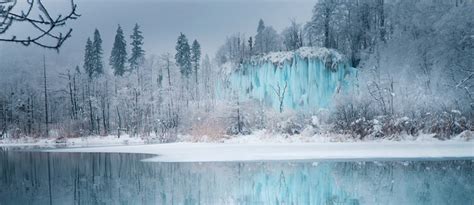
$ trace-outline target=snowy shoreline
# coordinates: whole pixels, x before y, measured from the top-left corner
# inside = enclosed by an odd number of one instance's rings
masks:
[[[415,137],[410,135],[400,135],[395,137],[357,139],[348,135],[329,133],[310,135],[304,133],[300,134],[291,135],[274,133],[270,133],[265,130],[259,130],[247,135],[227,136],[223,136],[219,138],[203,136],[199,137],[188,135],[178,135],[177,143],[204,143],[227,144],[295,144],[299,143],[303,144],[308,143],[372,143],[397,142],[415,142],[419,143],[430,142],[474,142],[474,131],[466,131],[447,140],[442,140],[435,138],[435,134],[421,134]],[[115,135],[108,135],[106,136],[89,136],[74,138],[53,137],[47,138],[38,138],[28,137],[0,139],[0,147],[15,146],[31,146],[54,147],[77,147],[98,146],[121,145],[133,145],[160,144],[155,137],[150,136],[146,137],[123,135],[120,138]]]
[[[93,136],[78,138],[58,138],[38,139],[0,140],[0,147],[29,146],[35,146],[40,147],[49,152],[75,152],[98,153],[133,153],[158,155],[144,161],[171,162],[214,162],[237,161],[304,160],[353,160],[376,159],[397,160],[423,158],[432,158],[436,159],[449,158],[474,158],[474,143],[471,131],[444,141],[439,140],[430,135],[423,135],[413,138],[402,136],[396,139],[390,139],[356,140],[339,135],[317,135],[310,137],[299,135],[290,136],[280,135],[273,135],[261,131],[250,135],[222,138],[218,140],[201,137],[199,141],[191,136],[180,136],[177,143],[159,144],[153,144],[145,138],[125,136],[118,138],[112,135],[108,136]]]
[[[78,148],[54,149],[44,150],[48,152],[69,152],[92,153],[128,153],[153,154],[158,156],[144,160],[146,161],[161,162],[214,162],[237,161],[309,160],[352,160],[375,159],[395,159],[400,160],[407,159],[428,158],[432,159],[453,158],[474,158],[474,142],[462,142],[448,141],[446,142],[370,142],[336,143],[299,143],[285,144],[281,143],[259,144],[238,144],[196,143],[177,143],[145,145],[137,145],[102,147]]]

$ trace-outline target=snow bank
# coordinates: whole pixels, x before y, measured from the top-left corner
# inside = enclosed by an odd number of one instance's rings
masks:
[[[266,54],[262,56],[257,56],[251,59],[251,62],[257,64],[263,64],[269,62],[273,63],[272,64],[281,66],[286,62],[292,62],[296,56],[303,58],[318,59],[324,62],[332,62],[332,67],[336,67],[339,63],[344,63],[344,56],[335,50],[322,47],[302,47],[294,51],[289,51],[273,52]]]
[[[133,153],[154,154],[159,156],[144,160],[146,161],[165,162],[208,162],[231,161],[258,161],[281,160],[352,160],[385,159],[405,159],[428,158],[474,158],[474,142],[459,142],[455,141],[443,142],[411,142],[368,142],[346,143],[307,143],[279,144],[275,143],[261,144],[226,144],[204,143],[179,143],[148,145],[128,146],[99,147],[93,148],[79,148],[59,149],[47,150],[50,152],[87,152],[94,153],[98,152],[113,153]]]

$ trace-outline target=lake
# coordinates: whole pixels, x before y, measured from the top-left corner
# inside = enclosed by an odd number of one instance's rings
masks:
[[[180,163],[168,162],[155,162],[141,161],[155,155],[112,153],[53,153],[0,147],[0,205],[27,204],[35,205],[118,204],[278,204],[337,204],[341,205],[376,204],[474,204],[474,159],[469,158],[449,159],[386,160],[342,161],[321,160],[317,161],[264,161],[242,162],[184,162]]]

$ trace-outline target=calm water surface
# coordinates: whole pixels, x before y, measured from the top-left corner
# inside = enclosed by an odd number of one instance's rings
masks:
[[[388,161],[345,161],[275,162],[173,163],[141,162],[151,155],[135,154],[78,153],[49,153],[33,151],[12,150],[12,148],[0,148],[0,205],[45,205],[56,204],[60,205],[93,204],[109,205],[124,204],[259,204],[327,204],[353,205],[364,204],[450,204],[468,205],[474,204],[474,159],[444,160]]]

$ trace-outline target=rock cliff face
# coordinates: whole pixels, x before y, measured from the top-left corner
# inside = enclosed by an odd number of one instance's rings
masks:
[[[348,66],[341,54],[334,50],[323,48],[313,48],[305,47],[291,52],[277,52],[253,58],[252,60],[235,67],[238,68],[229,72],[225,81],[222,85],[219,94],[224,96],[233,94],[239,96],[240,100],[255,99],[275,108],[276,110],[280,108],[281,99],[283,99],[282,104],[283,109],[290,108],[296,110],[310,111],[329,107],[334,96],[339,93],[348,92],[355,82],[357,73],[357,70]]]

